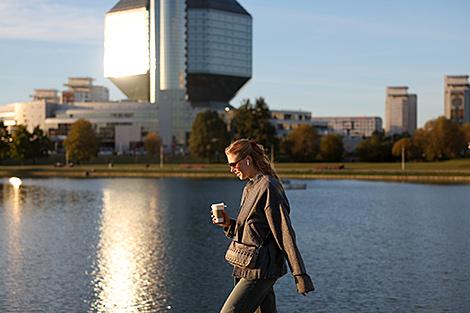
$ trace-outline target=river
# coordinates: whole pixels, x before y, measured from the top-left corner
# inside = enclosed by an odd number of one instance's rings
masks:
[[[231,269],[223,258],[228,242],[221,230],[210,222],[210,203],[225,201],[231,216],[236,215],[243,183],[236,180],[216,179],[78,179],[53,178],[49,179],[25,179],[19,189],[13,188],[5,179],[0,184],[0,312],[218,312],[232,286]],[[290,274],[280,279],[275,287],[279,313],[318,312],[470,312],[470,186],[334,180],[292,181],[307,184],[307,190],[286,190],[292,209],[291,216],[304,262],[318,290],[304,297],[296,294],[294,282]]]

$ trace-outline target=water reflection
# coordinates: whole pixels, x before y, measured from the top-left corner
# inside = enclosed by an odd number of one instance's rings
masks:
[[[16,232],[20,222],[21,216],[21,193],[24,191],[19,186],[7,185],[5,186],[6,198],[7,200],[5,204],[8,210],[11,223],[10,224],[12,231]]]
[[[164,216],[159,208],[159,190],[155,185],[133,184],[120,184],[116,182],[111,182],[103,191],[103,205],[101,219],[100,235],[93,282],[95,293],[95,299],[90,308],[95,312],[154,312],[156,308],[168,308],[165,277],[167,263],[164,242],[165,238],[164,227],[160,227]]]
[[[0,184],[0,312],[157,312],[198,313],[217,312],[231,289],[230,269],[223,257],[228,242],[219,228],[212,225],[208,213],[210,203],[224,201],[231,215],[236,215],[243,183],[234,180],[140,179],[26,179],[18,192],[8,184]],[[343,181],[302,181],[308,184],[307,190],[289,190],[288,195],[292,208],[291,216],[305,262],[317,284],[318,292],[305,298],[297,295],[291,274],[281,279],[276,288],[279,312],[371,312],[380,307],[380,312],[467,312],[470,305],[470,274],[467,263],[470,258],[470,218],[468,186],[449,186]]]
[[[10,185],[3,185],[3,206],[5,207],[4,224],[5,222],[4,228],[7,236],[6,241],[6,260],[7,276],[5,279],[7,284],[16,288],[12,290],[13,289],[8,288],[4,290],[9,294],[5,298],[7,307],[15,307],[19,301],[15,295],[18,290],[22,291],[23,288],[17,278],[21,277],[22,261],[23,260],[22,256],[21,233],[22,228],[21,221],[21,206],[22,198],[21,194],[25,191]]]

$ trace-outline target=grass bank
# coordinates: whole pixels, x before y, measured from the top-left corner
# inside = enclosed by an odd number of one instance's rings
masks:
[[[460,159],[442,162],[416,163],[406,163],[406,169],[402,172],[400,163],[360,163],[356,162],[348,163],[276,163],[275,167],[282,178],[313,179],[357,179],[380,180],[407,181],[448,182],[470,183],[470,159]],[[17,176],[22,177],[184,177],[207,178],[228,178],[232,177],[226,164],[165,164],[162,169],[158,164],[149,163],[147,164],[116,164],[111,167],[105,164],[89,164],[70,167],[57,167],[50,165],[0,166],[0,176],[5,177]]]

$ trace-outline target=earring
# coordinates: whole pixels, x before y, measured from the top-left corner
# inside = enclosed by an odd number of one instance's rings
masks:
[[[248,167],[250,164],[249,160],[248,159],[246,163]]]

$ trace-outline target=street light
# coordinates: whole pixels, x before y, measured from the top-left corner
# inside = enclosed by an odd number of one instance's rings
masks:
[[[404,143],[401,147],[402,163],[402,165],[401,168],[403,172],[405,169],[405,146]]]

